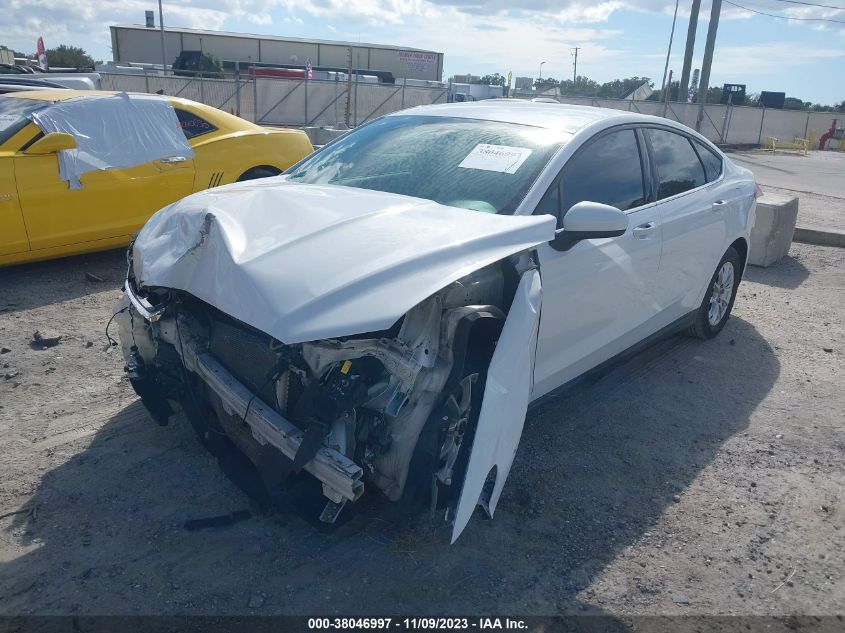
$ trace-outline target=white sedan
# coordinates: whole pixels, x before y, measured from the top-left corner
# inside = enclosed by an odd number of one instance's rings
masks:
[[[178,400],[207,446],[218,455],[239,455],[266,496],[311,482],[326,498],[321,520],[331,522],[370,486],[392,499],[427,504],[452,523],[455,542],[478,504],[492,516],[514,459],[528,406],[612,358],[666,334],[683,330],[704,339],[717,335],[728,319],[746,262],[758,190],[752,175],[691,129],[664,119],[605,109],[497,100],[477,103],[426,106],[394,113],[354,130],[274,178],[234,184],[195,194],[159,211],[141,231],[131,249],[127,284],[117,317],[130,380],[155,418],[165,424]]]

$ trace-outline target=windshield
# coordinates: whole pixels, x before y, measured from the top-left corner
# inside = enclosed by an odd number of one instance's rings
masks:
[[[24,127],[28,122],[27,116],[33,111],[42,107],[46,107],[49,103],[44,101],[31,99],[10,97],[0,97],[0,146]]]
[[[494,213],[512,213],[556,151],[565,143],[569,135],[527,125],[461,118],[399,115],[385,117],[349,133],[324,150],[316,153],[288,171],[289,180],[302,183],[339,185],[395,193],[427,199],[444,205]]]

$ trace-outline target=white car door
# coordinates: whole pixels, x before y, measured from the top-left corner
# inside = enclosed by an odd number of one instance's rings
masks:
[[[528,270],[522,275],[500,337],[489,365],[480,413],[460,497],[456,508],[452,539],[453,544],[466,526],[477,504],[486,504],[491,517],[494,512],[515,456],[521,436],[532,387],[531,368],[534,364],[542,296],[540,276],[536,270]],[[485,492],[485,485],[491,473],[495,473],[495,482],[492,489]]]
[[[649,127],[644,129],[650,149],[650,156],[655,175],[655,186],[663,234],[663,250],[659,273],[660,303],[669,321],[675,320],[698,308],[704,289],[723,254],[727,234],[726,213],[730,210],[733,200],[742,196],[738,188],[734,194],[719,180],[722,170],[721,159],[701,143],[676,131],[658,127]]]
[[[657,281],[661,250],[661,223],[658,209],[648,204],[652,196],[644,139],[638,128],[627,126],[602,132],[586,142],[567,162],[534,213],[556,214],[561,227],[564,213],[576,203],[585,200],[607,204],[620,208],[629,216],[628,229],[621,237],[582,240],[567,250],[558,252],[552,244],[540,245],[538,252],[543,289],[543,307],[540,320],[532,399],[539,397],[621,352],[659,329],[659,311]]]

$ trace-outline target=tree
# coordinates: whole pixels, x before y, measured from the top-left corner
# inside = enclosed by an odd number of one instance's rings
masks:
[[[679,81],[671,81],[669,87],[669,98],[670,102],[675,102],[679,101]],[[665,100],[665,89],[655,91],[646,99],[649,101],[659,101],[661,102]]]
[[[95,64],[94,59],[81,48],[62,44],[52,49],[48,49],[46,53],[49,65],[52,67],[77,68],[75,69],[88,68],[93,68]]]
[[[222,72],[222,64],[218,58],[203,52],[200,57],[198,70],[203,73],[214,72]]]
[[[654,85],[650,78],[634,76],[626,79],[618,79],[602,84],[598,89],[597,96],[608,98],[620,99],[624,98],[636,90],[644,84],[648,84],[652,89]]]
[[[722,88],[718,87],[711,86],[707,91],[706,96],[706,104],[717,104],[721,102],[722,94]],[[694,99],[695,102],[698,103],[698,94]]]
[[[502,76],[498,73],[495,73],[491,75],[489,74],[484,76],[473,82],[473,83],[487,85],[493,85],[504,86],[506,83],[506,77]]]
[[[561,95],[572,96],[596,96],[600,87],[598,83],[584,76],[577,76],[575,81],[569,80],[561,81],[559,85]]]
[[[557,87],[561,84],[559,81],[551,77],[546,77],[548,78],[535,79],[534,84],[534,88],[537,90],[546,90]]]
[[[794,110],[798,110],[809,109],[812,104],[809,102],[805,102],[799,98],[791,97],[785,97],[783,109]]]

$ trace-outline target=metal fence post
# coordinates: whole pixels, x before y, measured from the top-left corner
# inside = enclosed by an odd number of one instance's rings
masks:
[[[357,108],[358,104],[358,93],[359,75],[356,71],[355,85],[354,92],[354,126],[357,127],[358,123],[358,112]]]
[[[758,137],[758,145],[762,145],[762,134],[765,115],[766,110],[765,105],[762,110],[761,119]]]
[[[201,72],[198,78],[200,82],[200,101],[205,104],[204,89],[204,80],[202,74]]]
[[[236,112],[237,116],[241,116],[241,106],[240,83],[240,71],[239,62],[235,61],[235,80]]]
[[[405,92],[406,82],[407,78],[405,76],[403,79],[401,97],[401,109],[405,109]]]
[[[258,112],[257,85],[258,78],[254,73],[252,77],[253,89],[253,122],[257,124],[259,123],[258,116]]]
[[[663,98],[663,118],[666,118],[667,110],[669,107],[669,102],[671,94],[671,85],[673,73],[674,71],[670,70],[668,76],[668,81],[665,85],[665,92],[661,95]]]
[[[308,112],[308,90],[309,82],[306,74],[304,89],[304,121],[305,119],[304,125],[307,126],[309,125]]]
[[[146,93],[150,93],[149,82],[149,78],[148,73],[146,68],[144,68],[145,84],[145,91]]]

